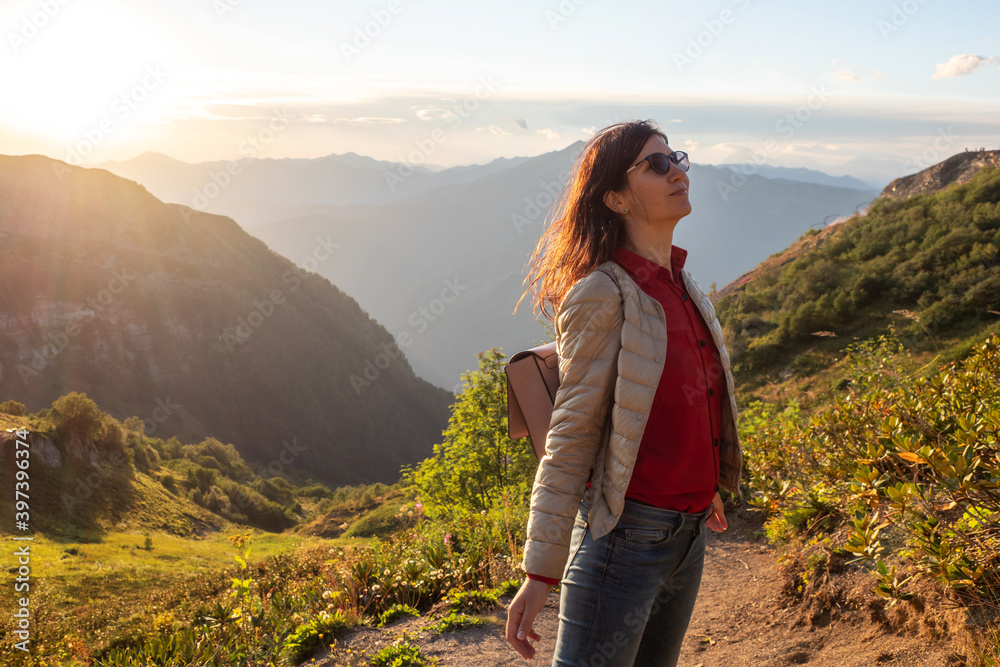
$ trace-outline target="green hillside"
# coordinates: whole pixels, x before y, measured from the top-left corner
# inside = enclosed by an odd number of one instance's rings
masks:
[[[40,156],[0,156],[0,235],[5,253],[0,295],[0,398],[17,400],[37,412],[68,392],[84,392],[120,421],[137,414],[156,435],[192,442],[211,436],[233,444],[253,469],[272,467],[304,469],[330,485],[395,481],[400,467],[427,456],[446,421],[452,394],[417,377],[391,332],[370,317],[356,300],[325,279],[274,252],[230,219],[159,201],[140,185],[101,170],[75,167]],[[339,261],[337,236],[313,238],[306,265]]]
[[[804,405],[822,403],[841,378],[831,370],[850,343],[874,337],[895,328],[910,352],[918,358],[939,363],[964,358],[973,343],[1000,329],[1000,168],[982,169],[971,181],[901,200],[878,199],[866,213],[820,231],[810,231],[789,249],[770,258],[752,272],[720,291],[715,305],[726,335],[741,403],[755,396],[774,398],[804,395]]]
[[[233,445],[209,438],[192,445],[145,435],[141,421],[135,418],[119,422],[83,394],[72,393],[58,399],[51,408],[27,415],[22,404],[12,401],[0,403],[0,484],[12,489],[18,469],[12,429],[25,429],[29,432],[30,528],[36,533],[66,539],[97,539],[115,532],[144,530],[197,539],[217,533],[248,527],[267,532],[338,538],[350,527],[357,536],[368,537],[396,527],[392,522],[373,531],[367,515],[389,500],[400,497],[400,492],[382,484],[334,489],[296,472],[263,477],[250,468]],[[10,532],[14,510],[13,497],[0,498],[0,534]]]

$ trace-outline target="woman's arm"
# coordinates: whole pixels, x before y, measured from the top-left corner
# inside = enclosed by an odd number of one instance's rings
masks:
[[[605,272],[597,270],[577,283],[567,294],[556,318],[558,340],[560,384],[556,394],[546,445],[546,452],[538,466],[532,491],[523,564],[526,572],[555,579],[561,578],[568,554],[571,531],[599,448],[605,422],[614,392],[624,316],[619,288]]]

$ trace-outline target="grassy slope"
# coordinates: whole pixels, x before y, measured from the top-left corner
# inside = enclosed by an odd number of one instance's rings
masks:
[[[111,530],[85,532],[70,539],[36,535],[31,543],[31,598],[36,621],[36,630],[43,641],[74,634],[92,646],[112,637],[123,636],[138,627],[190,618],[197,604],[227,597],[230,578],[239,573],[229,535],[250,531],[254,539],[249,561],[251,569],[275,555],[316,547],[356,546],[368,544],[370,539],[359,537],[328,539],[292,533],[271,533],[237,526],[169,492],[146,474],[136,473],[137,501],[127,520]],[[373,513],[397,512],[400,501],[398,492],[378,498],[375,505],[341,515],[349,525]],[[211,522],[221,527],[200,538],[186,535],[188,526]],[[0,588],[0,606],[6,609],[17,608],[13,586]],[[18,566],[10,548],[0,560],[0,565],[6,570]],[[150,550],[144,547],[147,534],[153,540]]]

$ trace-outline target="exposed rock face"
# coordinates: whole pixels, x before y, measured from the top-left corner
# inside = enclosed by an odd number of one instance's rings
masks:
[[[957,154],[920,172],[894,180],[881,193],[881,197],[894,198],[907,198],[920,193],[938,191],[953,183],[966,183],[979,171],[985,167],[1000,167],[1000,149],[990,151],[970,151]]]

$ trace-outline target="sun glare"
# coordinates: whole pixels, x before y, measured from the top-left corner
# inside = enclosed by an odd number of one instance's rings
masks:
[[[6,94],[0,114],[2,122],[51,139],[71,143],[78,141],[88,133],[96,139],[98,133],[110,135],[125,121],[155,100],[156,90],[169,76],[169,68],[155,35],[136,22],[103,8],[74,3],[59,7],[59,12],[44,22],[30,13],[7,23],[15,25],[15,38],[1,60],[6,91],[18,91],[15,95]]]

